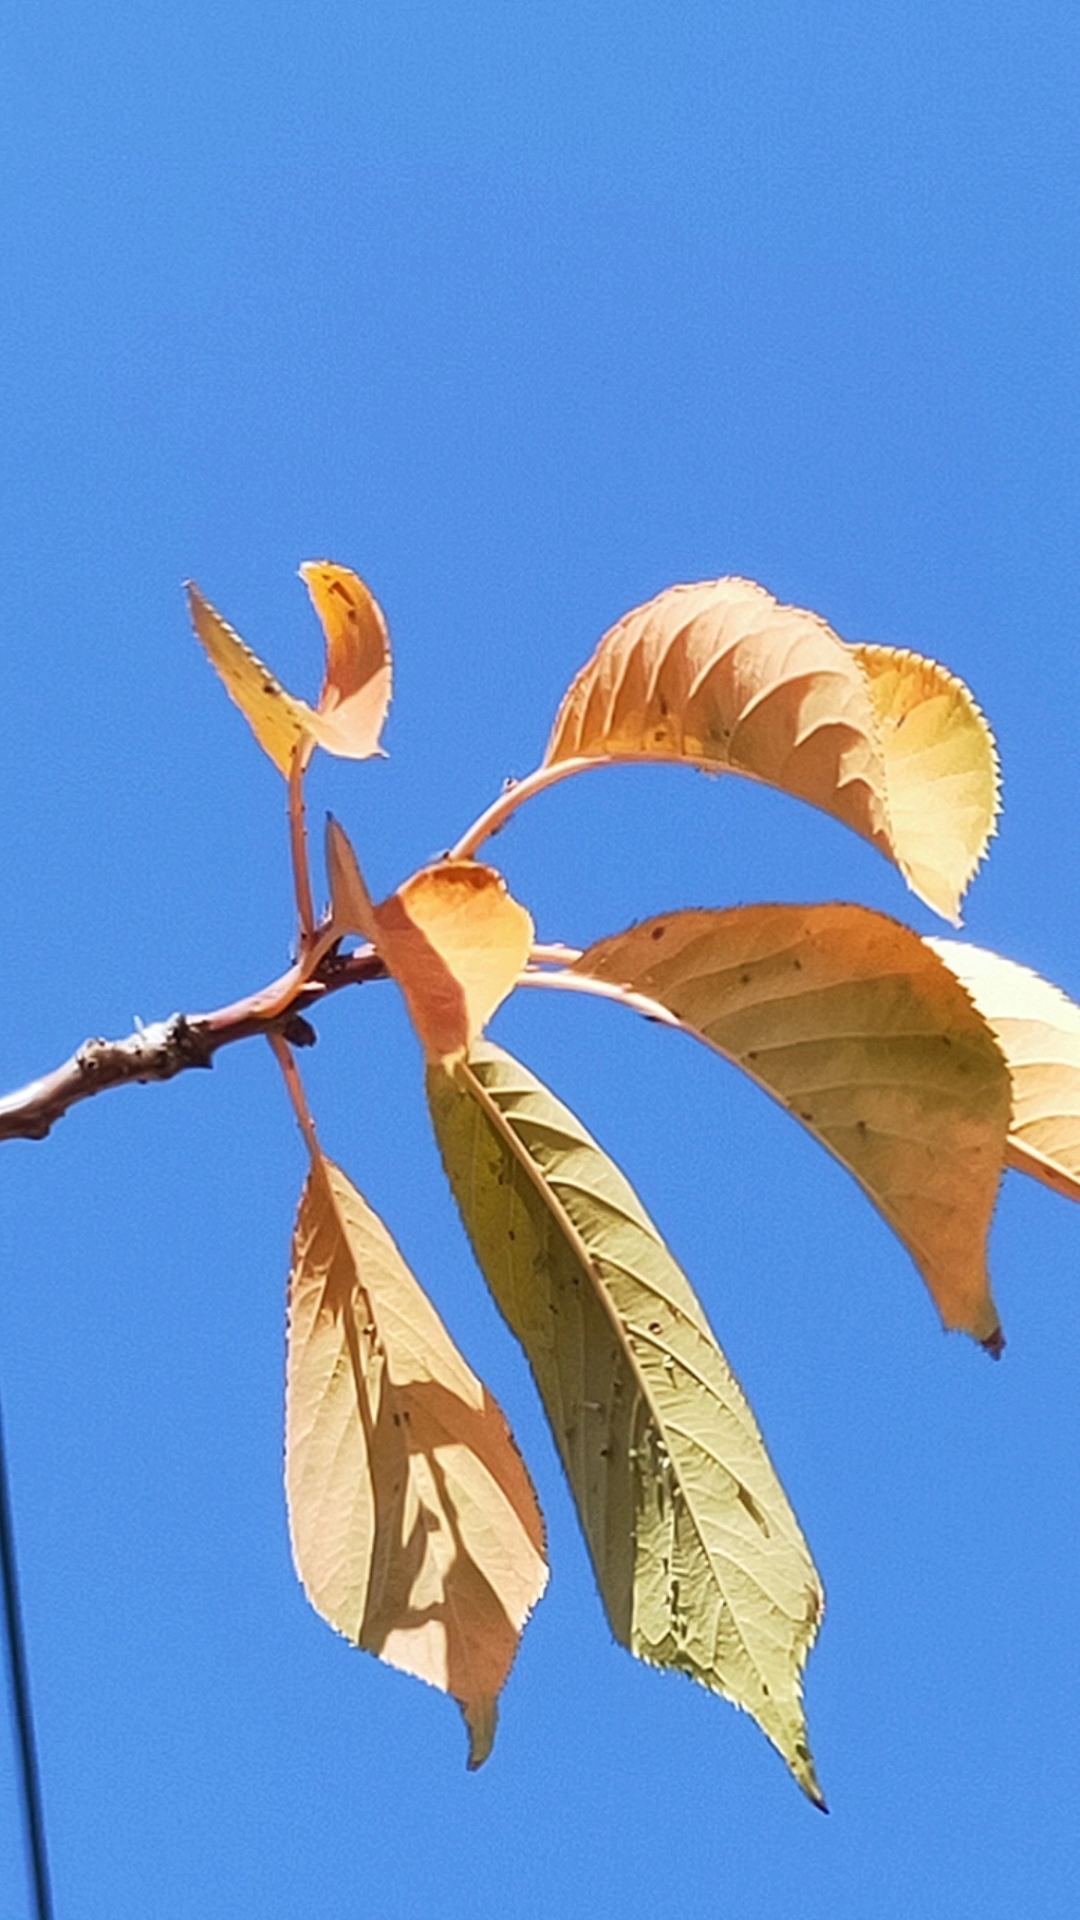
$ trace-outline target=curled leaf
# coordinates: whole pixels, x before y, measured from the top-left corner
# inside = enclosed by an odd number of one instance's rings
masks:
[[[462,1709],[470,1734],[470,1767],[482,1765],[494,1738],[497,1701],[528,1615],[547,1584],[543,1526],[531,1483],[501,1411],[465,1362],[387,1231],[343,1172],[315,1150],[296,1225],[289,1296],[286,1472],[291,1538],[297,1570],[313,1606],[344,1636],[394,1666],[452,1695]]]
[[[632,990],[660,1004],[769,1091],[852,1172],[911,1253],[948,1327],[965,1329],[995,1354],[1003,1343],[986,1267],[987,1239],[1005,1156],[1010,1104],[1008,1070],[991,1029],[948,967],[908,928],[868,909],[843,904],[804,907],[765,905],[723,911],[693,910],[655,918],[591,947],[571,970]]]
[[[926,942],[959,978],[999,1041],[1011,1076],[1012,1106],[1007,1165],[1030,1175],[1066,1197],[1080,1201],[1080,1007],[1055,986],[1027,968],[994,953],[965,943],[934,939]]]
[[[992,733],[966,685],[937,663],[902,649],[858,644],[851,649],[867,677],[878,725],[879,741],[885,765],[890,829],[900,866],[913,890],[947,920],[959,921],[959,903],[986,850],[1000,806],[999,768]]]
[[[848,646],[817,614],[783,604],[754,582],[734,577],[669,589],[629,614],[608,632],[571,686],[557,716],[543,765],[611,760],[675,760],[714,772],[737,771],[808,801],[853,828],[897,864],[915,891],[937,910],[955,918],[959,893],[983,852],[996,805],[996,764],[988,731],[966,689],[941,669],[894,650]]]
[[[392,668],[388,633],[383,612],[363,581],[351,570],[327,561],[305,563],[299,568],[324,629],[327,650],[325,679],[319,702],[315,736],[326,749],[345,757],[367,758],[379,751],[379,738],[390,700]]]
[[[230,695],[246,717],[258,741],[282,773],[288,778],[298,746],[307,758],[316,743],[342,757],[367,758],[379,751],[379,736],[390,696],[391,674],[389,643],[382,611],[362,581],[350,570],[322,561],[301,568],[326,636],[326,671],[318,708],[290,694],[191,582],[186,588],[194,629]]]
[[[806,1738],[800,1675],[820,1620],[824,1600],[818,1576],[749,1408],[687,1280],[623,1176],[571,1113],[516,1060],[484,1041],[453,1067],[429,1068],[428,1095],[443,1160],[477,1258],[502,1311],[526,1351],[571,1485],[609,1621],[620,1642],[645,1661],[682,1671],[752,1713],[812,1800],[824,1805]]]

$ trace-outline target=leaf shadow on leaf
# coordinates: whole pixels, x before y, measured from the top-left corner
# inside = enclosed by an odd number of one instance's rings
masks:
[[[389,1243],[409,1291],[381,1298],[364,1284],[354,1237],[342,1212],[337,1185],[369,1211],[340,1171],[320,1158],[314,1162],[301,1210],[290,1322],[290,1521],[297,1568],[313,1605],[353,1642],[455,1697],[470,1731],[470,1768],[483,1764],[494,1738],[497,1698],[513,1660],[524,1621],[546,1582],[543,1527],[531,1483],[500,1409],[466,1365]]]
[[[457,1053],[469,1043],[469,1017],[465,989],[427,935],[416,923],[398,894],[393,894],[376,909],[377,924],[387,964],[399,984],[426,1052],[438,1058]]]

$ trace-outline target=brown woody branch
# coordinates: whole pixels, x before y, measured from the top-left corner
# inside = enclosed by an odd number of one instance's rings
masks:
[[[71,1107],[110,1088],[127,1084],[166,1081],[191,1068],[210,1068],[218,1049],[244,1039],[277,1034],[297,1048],[314,1044],[317,1036],[304,1014],[339,989],[387,977],[386,967],[368,943],[344,957],[331,946],[311,971],[311,959],[304,956],[279,980],[243,999],[209,1013],[189,1015],[181,1013],[151,1025],[138,1025],[134,1033],[121,1040],[88,1039],[65,1063],[0,1100],[0,1139],[43,1139]],[[618,986],[564,970],[581,954],[572,946],[536,944],[518,985],[556,987],[614,999],[651,1019],[677,1028],[683,1024],[662,1005]],[[312,958],[333,936],[332,926],[312,935],[308,950]]]
[[[43,1139],[72,1106],[109,1088],[135,1082],[166,1081],[191,1068],[210,1068],[217,1050],[237,1041],[277,1031],[297,1046],[314,1044],[316,1034],[303,1014],[333,992],[385,976],[385,968],[369,946],[344,957],[330,952],[307,980],[299,964],[271,986],[209,1014],[179,1015],[138,1029],[124,1040],[87,1039],[70,1060],[0,1100],[0,1140],[14,1138]]]

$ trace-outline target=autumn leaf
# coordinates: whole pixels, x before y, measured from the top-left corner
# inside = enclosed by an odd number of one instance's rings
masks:
[[[949,940],[925,941],[959,978],[999,1041],[1011,1075],[1012,1111],[1006,1164],[1032,1176],[1069,1199],[1080,1200],[1080,1007],[1053,985],[1024,966],[977,947]]]
[[[299,568],[324,629],[326,641],[326,673],[318,707],[319,722],[314,735],[324,748],[345,757],[364,759],[379,751],[379,739],[390,700],[392,668],[388,633],[383,612],[363,581],[348,569],[327,561],[305,563]]]
[[[680,1670],[752,1713],[814,1802],[824,1805],[806,1738],[800,1676],[824,1607],[820,1581],[748,1406],[685,1277],[622,1175],[570,1112],[522,1066],[490,1043],[478,1042],[454,1068],[429,1068],[429,1100],[444,1163],[481,1268],[530,1361],[575,1498],[609,1621],[620,1642],[645,1661]]]
[[[990,734],[965,688],[931,664],[889,649],[850,647],[814,613],[780,604],[766,590],[742,578],[673,587],[630,613],[606,634],[562,702],[543,764],[674,759],[713,772],[741,772],[816,805],[860,833],[897,864],[915,891],[938,911],[955,920],[960,893],[984,850],[996,808],[996,766]],[[926,694],[915,668],[937,676],[948,697]],[[895,664],[890,677],[881,664],[885,655]]]
[[[500,1410],[459,1353],[389,1234],[345,1174],[315,1150],[295,1229],[289,1296],[286,1471],[291,1537],[297,1570],[313,1606],[343,1635],[388,1663],[454,1696],[470,1730],[470,1767],[482,1765],[494,1738],[498,1695],[508,1674],[523,1626],[548,1581],[542,1519],[524,1466]]]
[[[890,831],[902,869],[914,891],[945,918],[957,922],[959,901],[985,853],[1000,806],[999,770],[992,734],[966,685],[937,663],[901,649],[858,644],[852,650],[869,681],[884,762]]]
[[[333,932],[339,939],[350,933],[358,934],[375,945],[377,937],[376,909],[371,899],[354,850],[344,829],[333,816],[329,815],[326,822],[325,843],[325,859],[331,899],[331,923]]]
[[[245,715],[258,741],[277,767],[288,778],[295,749],[309,736],[312,713],[305,703],[289,694],[272,673],[191,583],[186,588],[192,621],[196,632],[233,701]]]
[[[1003,1342],[986,1270],[986,1244],[1004,1159],[1010,1108],[1008,1072],[993,1033],[947,966],[911,930],[871,910],[852,905],[764,906],[719,911],[695,910],[658,917],[592,947],[573,963],[572,971],[624,987],[655,1001],[766,1088],[852,1172],[912,1254],[947,1326],[966,1330],[995,1354]]]
[[[291,694],[191,582],[186,588],[194,628],[231,697],[247,718],[258,741],[282,773],[288,778],[298,746],[308,755],[316,743],[341,757],[368,758],[379,751],[379,737],[390,697],[391,673],[389,642],[381,609],[362,581],[347,569],[323,561],[300,568],[325,631],[327,672],[317,709]]]
[[[337,822],[328,823],[327,864],[331,883],[333,923],[341,932],[354,931],[371,940],[390,974],[397,980],[428,1059],[441,1059],[463,1052],[514,987],[531,949],[534,929],[530,914],[511,897],[498,871],[472,860],[443,861],[420,870],[382,904],[372,905],[352,847]]]

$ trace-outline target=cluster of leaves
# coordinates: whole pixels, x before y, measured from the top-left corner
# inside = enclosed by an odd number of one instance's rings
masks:
[[[822,1806],[801,1704],[801,1672],[822,1618],[822,1585],[752,1414],[692,1288],[623,1175],[570,1111],[518,1061],[482,1037],[494,1009],[520,984],[597,993],[699,1037],[763,1086],[851,1171],[910,1252],[948,1328],[964,1329],[996,1357],[1004,1342],[987,1275],[986,1242],[1002,1169],[1012,1165],[1080,1199],[1080,1009],[1027,969],[955,940],[930,940],[858,904],[770,905],[671,912],[580,951],[534,943],[532,919],[476,851],[526,798],[567,775],[611,762],[672,761],[761,780],[823,808],[874,843],[929,905],[950,921],[989,841],[999,804],[994,741],[967,688],[937,664],[896,648],[845,644],[823,621],[738,578],[670,589],[614,626],[567,692],[538,770],[505,791],[449,854],[373,904],[345,832],[331,821],[325,850],[331,902],[321,921],[313,913],[302,803],[302,779],[315,745],[357,759],[376,754],[392,681],[386,624],[369,590],[347,569],[321,562],[301,569],[326,633],[326,680],[316,708],[292,697],[194,588],[190,599],[197,634],[264,748],[287,779],[300,926],[299,961],[265,1014],[282,1012],[320,982],[350,936],[402,992],[425,1053],[430,1111],[448,1177],[484,1278],[526,1353],[556,1439],[614,1636],[643,1660],[680,1670],[752,1713],[810,1797]],[[289,1294],[286,1477],[295,1565],[314,1606],[351,1641],[452,1694],[466,1715],[473,1767],[491,1750],[498,1698],[526,1619],[547,1583],[543,1522],[530,1481],[501,1411],[456,1348],[383,1224],[319,1144],[282,1026],[271,1034],[311,1157],[295,1232]]]

